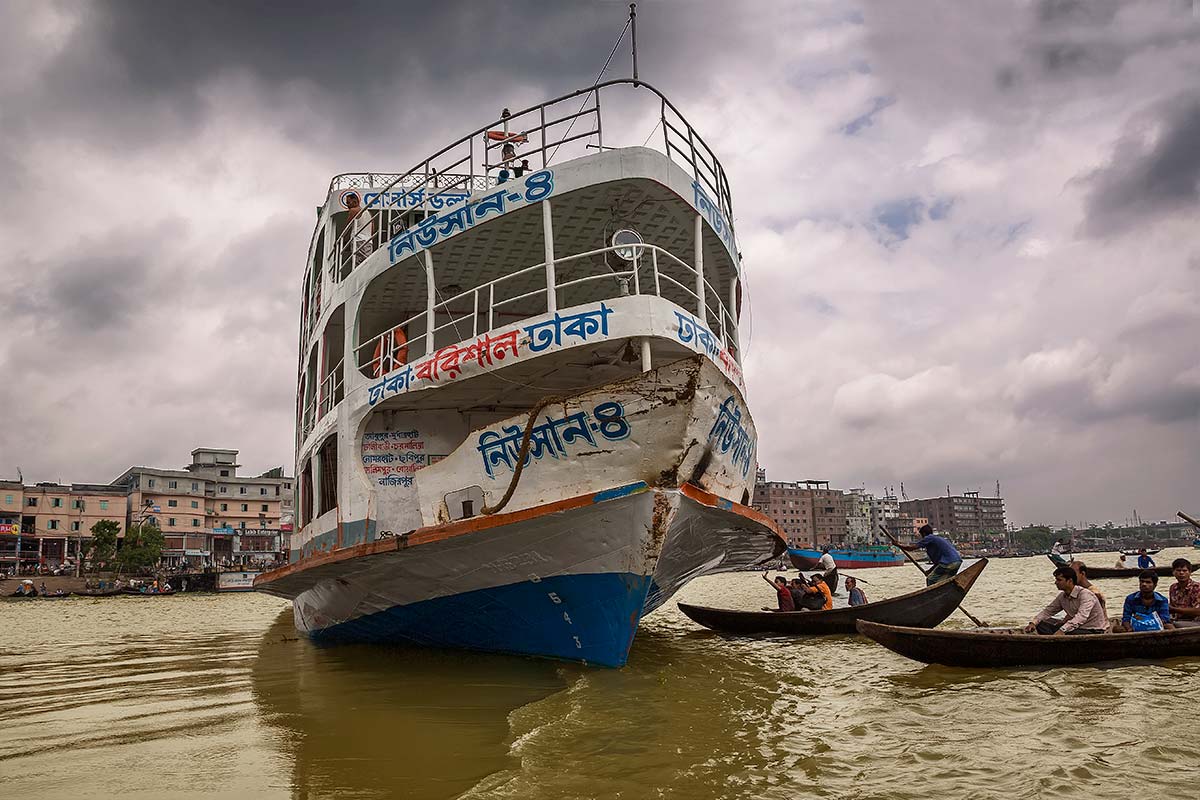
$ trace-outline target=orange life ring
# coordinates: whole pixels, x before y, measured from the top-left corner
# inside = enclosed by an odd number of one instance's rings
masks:
[[[406,363],[408,352],[407,339],[401,327],[397,327],[379,337],[373,354],[374,377],[379,377]],[[390,356],[391,365],[385,369],[385,353]],[[391,339],[391,347],[385,349],[385,341]]]

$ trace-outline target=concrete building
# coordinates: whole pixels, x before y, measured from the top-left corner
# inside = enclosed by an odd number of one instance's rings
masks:
[[[870,512],[870,525],[873,533],[878,531],[880,526],[889,527],[889,521],[900,515],[899,499],[889,493],[881,497],[871,497]]]
[[[119,523],[123,535],[127,513],[127,500],[125,492],[119,488],[104,484],[62,484],[43,482],[28,486],[16,481],[0,481],[0,570],[12,570],[18,566],[24,571],[37,567],[53,569],[68,560],[77,561],[80,553],[86,553],[91,537],[91,527],[98,521],[106,519]]]
[[[164,564],[174,566],[187,562],[193,566],[212,564],[233,566],[275,561],[286,549],[285,536],[290,533],[294,508],[294,479],[285,475],[281,467],[256,476],[238,476],[237,450],[199,448],[192,451],[192,463],[179,470],[132,466],[112,483],[126,487],[129,497],[129,523],[151,520],[165,533]]]
[[[979,492],[966,492],[960,495],[905,501],[900,504],[901,510],[913,517],[926,517],[935,530],[947,533],[964,542],[973,542],[1005,535],[1006,531],[1002,498],[979,497]]]
[[[791,546],[804,547],[818,547],[824,544],[835,546],[845,544],[847,537],[847,520],[845,500],[841,491],[830,489],[827,481],[812,480],[789,482],[767,481],[765,470],[760,469],[752,503],[753,507],[775,520]]]
[[[871,494],[862,489],[852,489],[844,493],[843,500],[846,516],[846,533],[848,542],[861,544],[871,543],[880,538],[879,533],[872,525],[872,510],[875,499]]]

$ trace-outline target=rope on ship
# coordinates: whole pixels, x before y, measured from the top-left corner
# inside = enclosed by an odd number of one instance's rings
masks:
[[[547,406],[557,403],[566,403],[568,397],[560,396],[548,396],[543,398],[531,409],[522,439],[521,446],[515,469],[506,492],[497,504],[493,506],[483,506],[480,510],[481,515],[492,515],[501,510],[510,500],[518,485],[528,453],[530,447],[532,431],[538,414]]]

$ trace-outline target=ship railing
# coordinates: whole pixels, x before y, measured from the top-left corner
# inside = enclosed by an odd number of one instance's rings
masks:
[[[411,173],[343,173],[331,179],[330,192],[349,190],[376,189],[391,191],[423,188],[426,182],[424,175]],[[467,188],[469,183],[469,191],[483,191],[496,185],[496,179],[487,175],[476,175],[445,173],[438,173],[435,177],[430,175],[435,189],[448,188],[454,186]],[[366,199],[362,198],[363,204],[367,205]]]
[[[342,398],[343,379],[342,374],[343,359],[336,364],[322,381],[318,390],[318,404],[317,421],[335,407]]]
[[[404,219],[409,212],[435,210],[460,201],[461,194],[485,190],[498,182],[490,172],[510,168],[524,159],[539,161],[542,169],[562,160],[579,157],[592,147],[600,151],[613,148],[614,136],[610,128],[606,147],[601,98],[609,97],[609,112],[622,120],[629,109],[611,99],[617,90],[631,87],[652,92],[658,99],[658,119],[643,142],[640,134],[631,144],[650,146],[655,130],[662,128],[662,139],[653,145],[685,170],[700,188],[711,194],[726,224],[733,230],[732,200],[727,177],[713,150],[671,102],[654,86],[630,79],[618,79],[582,89],[499,118],[434,153],[405,173],[348,173],[334,177],[329,192],[378,187],[380,196],[398,192],[404,196],[399,208],[391,209],[381,202],[374,210],[364,201],[359,217],[370,212],[370,222],[355,223],[352,219],[336,237],[331,237],[326,261],[332,281],[340,282],[372,253],[384,247],[393,236],[415,221]]]
[[[506,285],[547,274],[546,262],[526,267],[441,300],[426,310],[396,324],[354,348],[356,365],[366,377],[378,378],[437,349],[434,343],[457,344],[518,320],[547,313],[547,283],[510,295],[505,293]],[[737,359],[737,322],[723,299],[709,281],[700,277],[696,269],[664,248],[649,244],[604,247],[553,259],[556,275],[566,271],[564,266],[624,251],[634,251],[626,269],[612,269],[604,258],[605,268],[589,275],[553,282],[556,296],[573,289],[582,289],[587,298],[571,305],[633,295],[662,296],[694,315],[691,324],[702,325]],[[401,342],[406,350],[403,358],[396,356]],[[553,308],[564,308],[555,300]],[[409,335],[420,330],[423,334]]]

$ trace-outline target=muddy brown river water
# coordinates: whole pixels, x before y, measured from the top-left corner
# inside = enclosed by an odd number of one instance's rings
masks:
[[[289,605],[262,595],[193,595],[153,599],[127,598],[0,602],[0,794],[15,798],[493,798],[853,798],[1196,797],[1200,792],[1200,660],[1021,670],[968,670],[921,666],[855,636],[805,640],[725,637],[700,629],[671,605],[645,618],[626,669],[602,670],[514,657],[367,646],[317,647],[295,635]],[[964,605],[994,625],[1023,623],[1054,594],[1050,564],[1040,558],[993,560]],[[677,600],[753,609],[770,602],[770,589],[753,573],[698,579]],[[922,578],[910,566],[860,571],[872,599],[914,590]],[[1112,605],[1137,586],[1127,580],[1100,582]],[[1114,561],[1108,554],[1088,556],[1097,565]],[[945,625],[971,627],[958,613]],[[1161,552],[1160,560],[1195,551]]]

